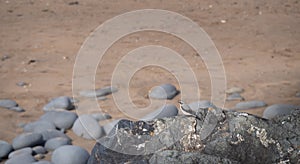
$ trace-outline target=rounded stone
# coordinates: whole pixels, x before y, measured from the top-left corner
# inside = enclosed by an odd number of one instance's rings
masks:
[[[96,121],[100,121],[108,119],[109,119],[113,118],[108,114],[104,113],[92,113],[94,114],[90,114]]]
[[[49,111],[58,109],[62,109],[69,110],[74,109],[74,106],[71,101],[71,98],[66,96],[62,96],[60,97],[55,98],[51,100],[50,101],[50,102],[43,107],[44,112],[45,111]]]
[[[70,129],[73,125],[73,124],[77,118],[77,114],[72,112],[66,111],[50,111],[48,112],[47,112],[39,118],[41,119],[39,120],[47,121],[52,123],[59,129]]]
[[[64,145],[71,145],[71,140],[68,139],[63,137],[55,137],[57,138],[53,138],[49,140],[45,143],[45,148],[48,150],[54,150]]]
[[[0,140],[0,159],[3,158],[7,157],[9,153],[13,150],[12,145],[6,142],[7,141]]]
[[[266,108],[263,113],[263,118],[270,119],[274,118],[278,116],[281,116],[289,114],[294,110],[296,109],[300,109],[300,106],[293,105],[289,104],[276,104],[272,105]]]
[[[8,108],[9,110],[17,112],[25,112],[25,109],[21,108],[23,107],[16,106],[14,107]]]
[[[244,110],[249,109],[263,107],[268,105],[266,103],[262,101],[255,100],[253,101],[240,102],[236,104],[235,109],[240,110]]]
[[[142,118],[141,119],[141,120],[148,121],[155,119],[167,117],[171,117],[179,115],[178,114],[178,110],[176,106],[175,105],[167,104],[158,109],[148,114]]]
[[[13,100],[7,99],[1,99],[0,102],[0,107],[5,108],[9,108],[7,109],[14,107],[18,106],[18,104]]]
[[[22,155],[20,154],[25,154],[32,155],[33,151],[32,152],[32,148],[28,147],[24,148],[21,149],[17,150],[16,150],[12,152],[8,155],[8,158],[13,158],[15,156]]]
[[[86,150],[78,146],[66,145],[67,146],[62,146],[58,148],[53,152],[51,160],[54,164],[62,164],[60,163],[67,164],[86,164],[90,155],[89,154]]]
[[[26,147],[31,147],[43,144],[44,143],[43,140],[43,136],[41,134],[37,133],[24,133],[20,135],[15,138],[14,139],[12,143],[12,145],[15,150],[20,149]]]
[[[78,118],[75,122],[72,128],[73,132],[78,136],[82,137],[86,139],[97,139],[101,138],[104,134],[104,132],[102,126],[101,128],[99,124],[92,116],[88,115],[82,115],[78,117]]]
[[[229,95],[228,95],[226,99],[228,101],[242,101],[245,99],[238,93],[234,93]]]
[[[211,108],[216,108],[214,104],[211,102],[207,100],[200,100],[202,101],[198,101],[190,103],[189,105],[192,110],[197,111],[200,109]]]
[[[32,122],[25,125],[23,129],[25,133],[26,132],[36,132],[36,133],[44,131],[48,129],[56,129],[55,125],[51,122],[41,120],[37,120],[39,121]]]
[[[239,87],[233,87],[226,90],[226,92],[227,94],[240,93],[244,92],[244,89]]]
[[[108,87],[104,87],[99,89],[93,90],[81,91],[79,94],[82,96],[90,98],[97,97],[102,97],[113,93],[118,91],[119,90],[115,87],[111,86],[106,86]]]
[[[33,155],[40,154],[46,154],[47,152],[47,151],[44,147],[40,146],[36,146],[32,148],[33,154]]]
[[[149,97],[151,98],[158,99],[171,99],[175,97],[179,92],[174,85],[170,84],[161,84],[163,85],[153,87],[150,91],[149,93]]]
[[[58,137],[63,137],[68,139],[71,140],[67,135],[60,131],[56,130],[48,129],[50,130],[46,130],[42,132],[41,131],[42,138],[43,136],[43,141],[45,142],[50,139]]]
[[[7,160],[5,164],[31,164],[36,161],[34,157],[32,155],[26,154],[19,154],[21,155],[13,156],[15,157],[8,159],[10,160]]]

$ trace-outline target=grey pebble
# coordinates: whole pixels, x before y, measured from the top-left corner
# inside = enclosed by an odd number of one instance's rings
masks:
[[[112,118],[111,115],[104,113],[92,113],[94,114],[89,114],[97,121],[103,121],[101,120],[111,119]]]
[[[66,145],[68,146],[64,146],[60,147],[53,152],[51,160],[54,164],[86,164],[90,155],[89,154],[86,150],[78,146]]]
[[[21,82],[17,82],[16,85],[22,87],[29,85],[29,84],[23,81],[19,81]]]
[[[155,119],[167,117],[171,117],[179,115],[178,114],[178,110],[176,106],[175,105],[167,104],[158,109],[148,114],[142,118],[141,119],[141,120],[148,121]]]
[[[77,118],[77,114],[69,111],[51,111],[47,112],[39,118],[42,120],[46,121],[51,122],[59,129],[70,129],[73,125],[73,124]]]
[[[59,109],[68,110],[74,109],[74,106],[72,102],[71,103],[71,98],[66,96],[62,96],[60,97],[55,98],[51,100],[50,101],[50,102],[43,107],[43,110],[46,111],[50,111]]]
[[[234,87],[230,88],[225,91],[227,94],[240,93],[244,92],[244,89],[239,87]]]
[[[46,154],[47,152],[47,150],[42,146],[36,146],[32,148],[33,154],[33,155],[40,154]]]
[[[4,163],[6,164],[31,164],[36,161],[34,157],[32,155],[26,154],[21,154],[16,156],[12,158],[11,158]]]
[[[41,132],[43,139],[45,142],[50,139],[58,137],[64,137],[71,140],[68,136],[60,131],[56,130],[48,129],[50,130],[46,130]]]
[[[171,99],[175,97],[179,92],[174,85],[170,84],[161,84],[163,85],[153,87],[150,91],[149,93],[149,97],[151,98],[158,99]]]
[[[228,101],[237,101],[235,100],[240,101],[244,101],[244,97],[241,96],[240,93],[234,93],[229,95],[228,95],[226,99]]]
[[[235,109],[238,110],[244,110],[249,109],[263,107],[268,105],[266,103],[262,101],[254,100],[255,101],[250,101],[240,102],[236,104]]]
[[[3,158],[7,157],[9,153],[13,150],[12,145],[6,142],[7,141],[0,140],[0,160]]]
[[[190,103],[189,105],[192,110],[197,111],[200,109],[211,108],[215,108],[215,105],[211,102],[207,100],[200,100],[202,101],[198,101]]]
[[[111,86],[106,86],[108,87],[104,87],[99,89],[93,90],[81,91],[79,94],[82,96],[90,98],[97,97],[102,97],[113,93],[118,91],[119,90],[115,87]]]
[[[56,126],[51,122],[41,120],[37,120],[39,121],[32,122],[25,125],[23,129],[25,133],[26,132],[34,132],[38,133],[44,131],[48,129],[56,129]]]
[[[71,145],[71,140],[63,137],[55,137],[57,138],[53,138],[49,140],[45,143],[45,148],[48,150],[52,150],[50,151],[57,149],[57,148],[62,146],[65,145]]]
[[[23,148],[18,150],[16,150],[12,152],[8,155],[8,158],[14,158],[12,157],[17,156],[23,154],[32,155],[33,151],[32,152],[32,148],[28,147]]]
[[[295,96],[298,97],[300,97],[300,92],[297,92]]]
[[[263,114],[263,118],[270,119],[275,118],[275,117],[289,114],[294,110],[296,109],[300,109],[300,106],[293,105],[289,104],[275,104],[270,106],[269,106],[264,110]]]
[[[25,109],[21,108],[23,107],[15,106],[17,107],[12,107],[7,109],[17,112],[25,112]]]
[[[6,99],[1,99],[0,102],[0,107],[7,108],[8,109],[13,107],[17,107],[18,105],[14,100]]]
[[[102,128],[99,124],[92,116],[88,115],[82,115],[78,117],[74,124],[72,128],[73,132],[78,136],[82,137],[86,139],[98,139],[105,135],[104,134],[103,127]]]
[[[20,135],[13,139],[12,144],[12,145],[15,150],[20,149],[26,147],[31,147],[43,144],[44,142],[43,143],[43,138],[41,134],[37,133],[24,133]]]

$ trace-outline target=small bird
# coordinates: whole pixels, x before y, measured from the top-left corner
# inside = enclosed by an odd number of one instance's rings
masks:
[[[189,115],[196,116],[197,118],[196,112],[191,109],[190,106],[181,100],[179,100],[178,103],[180,104],[180,108],[183,114],[185,115]]]

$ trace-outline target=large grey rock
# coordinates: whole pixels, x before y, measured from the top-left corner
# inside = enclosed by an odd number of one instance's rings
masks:
[[[55,125],[51,122],[41,120],[37,120],[39,121],[32,122],[25,125],[23,129],[25,133],[26,132],[34,132],[38,133],[49,129],[56,129]]]
[[[53,152],[51,160],[54,164],[86,164],[89,157],[89,153],[84,149],[78,146],[74,146],[69,145],[65,146],[60,147]]]
[[[51,111],[47,112],[43,115],[40,118],[40,120],[51,122],[59,129],[70,129],[73,125],[73,124],[77,118],[77,114],[72,112],[66,111]]]
[[[288,115],[269,120],[245,113],[228,111],[217,108],[215,109],[203,109],[195,113],[197,117],[179,116],[168,118],[163,118],[148,122],[140,121],[120,120],[111,135],[99,139],[92,151],[88,164],[105,163],[283,163],[287,162],[292,163],[299,163],[300,159],[299,153],[300,139],[300,110],[295,110]],[[204,132],[203,127],[213,128],[206,138],[201,138],[202,132]]]
[[[104,131],[102,127],[101,128],[99,124],[92,116],[88,115],[82,115],[78,117],[78,118],[75,122],[72,128],[73,132],[78,136],[82,137],[86,139],[97,139],[103,136],[104,135]]]
[[[45,143],[45,148],[48,150],[54,150],[64,145],[71,145],[71,140],[63,137],[58,137],[50,139]]]
[[[71,98],[66,96],[62,96],[60,97],[55,98],[51,100],[50,101],[50,102],[43,107],[44,112],[45,111],[49,111],[53,110],[62,109],[69,110],[74,109],[74,106],[71,101]]]
[[[23,154],[32,155],[33,151],[32,152],[32,148],[28,147],[27,147],[17,150],[14,151],[9,154],[8,158],[12,158],[19,155]]]
[[[13,139],[12,144],[12,145],[15,150],[20,149],[26,147],[31,147],[43,144],[44,142],[43,143],[43,138],[41,134],[37,133],[24,133],[20,135]]]
[[[8,108],[8,109],[13,107],[17,107],[18,105],[14,100],[6,99],[0,99],[0,107],[4,108]]]
[[[141,119],[141,120],[148,121],[155,119],[167,117],[170,117],[177,116],[178,112],[178,110],[176,106],[175,105],[167,104],[158,109],[148,114],[142,118]]]
[[[44,142],[45,142],[50,139],[58,137],[63,137],[71,140],[67,135],[60,131],[56,130],[53,130],[49,129],[51,130],[46,130],[41,132],[41,134],[43,138]]]
[[[269,119],[276,118],[274,117],[290,114],[293,110],[297,109],[300,109],[300,106],[293,105],[287,104],[275,104],[273,105],[272,105],[266,108],[263,113],[263,118]]]
[[[31,164],[36,161],[34,157],[31,155],[26,154],[22,154],[17,156],[16,156],[6,161],[5,164]]]
[[[212,108],[216,108],[214,104],[211,102],[207,100],[200,100],[202,101],[198,101],[190,103],[189,105],[191,109],[197,112],[199,109]]]
[[[3,158],[4,158],[8,156],[8,155],[12,150],[13,149],[11,144],[7,143],[6,141],[0,140],[0,161],[2,157]]]
[[[249,109],[263,107],[268,105],[266,103],[262,101],[254,100],[255,101],[250,101],[240,102],[236,104],[235,109],[238,110],[244,110]]]
[[[115,87],[111,86],[106,86],[108,87],[104,87],[99,89],[93,90],[81,91],[79,94],[82,96],[90,98],[97,97],[102,97],[113,93],[118,91],[119,90]]]
[[[149,97],[151,98],[158,99],[171,99],[175,97],[179,92],[174,85],[170,84],[161,84],[163,85],[153,87],[150,91],[149,93]]]

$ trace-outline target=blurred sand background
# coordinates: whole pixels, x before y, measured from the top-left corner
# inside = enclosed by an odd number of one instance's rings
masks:
[[[215,44],[221,55],[226,73],[227,84],[228,88],[236,86],[246,89],[242,96],[247,100],[263,100],[269,105],[277,103],[300,104],[300,98],[295,96],[300,90],[300,1],[296,0],[280,1],[264,1],[256,0],[251,2],[234,0],[208,1],[186,0],[181,1],[163,0],[157,1],[135,0],[131,1],[67,0],[0,0],[0,77],[0,98],[7,98],[16,100],[21,107],[25,108],[26,112],[18,113],[4,109],[0,109],[0,139],[10,142],[23,131],[18,124],[37,120],[43,114],[42,107],[52,98],[64,95],[72,97],[72,78],[73,68],[76,56],[81,46],[90,33],[102,23],[113,17],[126,12],[139,9],[152,8],[163,9],[173,11],[188,17],[199,24],[208,34]],[[211,86],[209,77],[204,63],[191,47],[176,37],[156,32],[143,32],[133,34],[121,39],[110,48],[105,55],[97,71],[96,82],[97,89],[110,84],[111,73],[122,56],[130,51],[143,45],[156,44],[166,46],[180,53],[190,64],[196,72],[201,92],[201,99],[210,99]],[[145,96],[151,87],[164,83],[171,83],[179,87],[175,77],[170,73],[163,69],[155,67],[148,67],[137,72],[130,82],[130,95],[134,103],[140,107],[148,106],[149,101]],[[110,94],[107,100],[98,102],[102,109],[116,118],[124,117],[122,113],[118,111]],[[71,131],[67,131],[73,140],[73,144],[81,146],[90,151],[96,141],[89,141],[75,136]],[[258,108],[247,112],[261,116],[264,108]],[[225,106],[230,109],[238,102],[226,102]],[[15,84],[22,81],[28,83],[27,87],[20,87]],[[180,96],[180,94],[168,103],[176,103]]]

